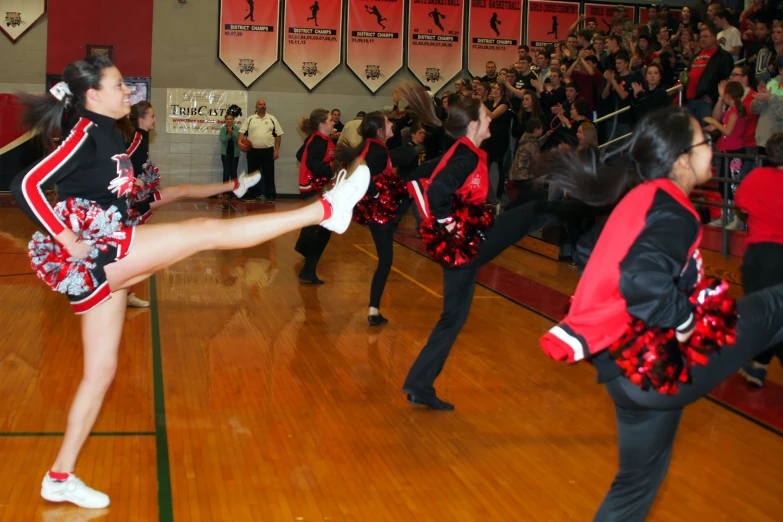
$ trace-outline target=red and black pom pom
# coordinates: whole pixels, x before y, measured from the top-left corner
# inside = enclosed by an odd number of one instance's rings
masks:
[[[737,311],[735,301],[728,297],[728,284],[724,281],[708,280],[697,287],[689,299],[694,308],[695,330],[686,343],[677,342],[675,330],[647,327],[641,320],[634,320],[624,335],[607,349],[624,372],[625,376],[645,390],[652,388],[662,394],[677,394],[679,383],[688,383],[691,379],[690,369],[697,365],[706,365],[709,356],[725,346],[734,344],[736,340]]]
[[[354,208],[353,215],[353,220],[360,224],[366,225],[370,223],[385,224],[393,220],[396,216],[401,201],[409,196],[405,182],[395,173],[384,172],[372,178],[371,182],[374,186],[374,190],[369,191],[358,203]]]
[[[485,206],[468,203],[455,193],[452,197],[453,221],[454,227],[450,233],[444,224],[439,223],[434,217],[430,216],[421,223],[420,232],[423,241],[429,255],[438,262],[453,267],[457,267],[469,262],[477,256],[481,243],[486,239],[485,233],[492,225],[494,217],[494,212]]]

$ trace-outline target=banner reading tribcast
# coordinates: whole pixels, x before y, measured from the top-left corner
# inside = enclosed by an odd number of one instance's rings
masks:
[[[341,54],[342,0],[286,0],[284,26],[286,31],[283,48],[283,61],[310,91],[340,64]],[[273,0],[263,0],[275,3]]]
[[[242,111],[242,115],[234,120],[235,125],[239,125],[248,116],[247,109],[247,91],[208,90],[196,89],[169,89],[167,91],[166,116],[166,132],[184,134],[218,134],[224,122],[227,110],[233,105],[239,106]]]
[[[404,7],[403,0],[350,0],[348,8],[348,25],[346,42],[347,64],[371,92],[375,93],[382,85],[402,67],[403,59],[403,15]]]
[[[279,7],[278,2],[256,2],[244,0],[220,0],[220,23],[218,57],[247,88],[278,60],[278,31]]]
[[[472,76],[484,76],[486,72],[486,62],[495,61],[498,70],[517,61],[518,57],[517,49],[520,44],[521,28],[522,0],[471,0],[469,8],[469,30],[468,69]]]
[[[442,88],[462,69],[463,49],[461,40],[464,12],[462,0],[409,0],[409,28],[407,57],[408,67],[422,84],[431,87],[432,92],[437,92]]]

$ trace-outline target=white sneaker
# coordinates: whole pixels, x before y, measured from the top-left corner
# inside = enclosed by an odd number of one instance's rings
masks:
[[[722,218],[718,218],[711,221],[706,225],[712,227],[717,227],[721,228],[723,227],[723,223]]]
[[[145,308],[149,306],[149,302],[141,299],[136,296],[135,293],[129,293],[127,296],[127,305],[131,307]]]
[[[745,228],[745,223],[741,221],[738,217],[736,217],[726,226],[726,230],[744,230]]]
[[[354,207],[367,192],[371,178],[369,168],[364,164],[359,164],[349,176],[344,168],[337,174],[334,187],[322,196],[331,206],[333,212],[330,218],[323,221],[319,224],[327,229],[341,234],[345,232],[349,226],[351,221]]]
[[[261,179],[261,175],[260,171],[256,171],[251,174],[247,174],[243,173],[238,176],[238,188],[233,191],[236,196],[240,197],[244,196],[248,189],[249,188],[257,184]]]
[[[70,502],[82,508],[97,509],[108,507],[110,503],[109,497],[105,494],[87,486],[79,479],[74,474],[70,474],[67,480],[60,482],[51,479],[47,472],[42,483],[41,496],[46,500],[53,502]]]

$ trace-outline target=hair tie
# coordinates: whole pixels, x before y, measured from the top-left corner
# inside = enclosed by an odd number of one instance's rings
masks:
[[[72,94],[67,83],[63,81],[61,81],[55,85],[51,88],[49,92],[57,99],[62,102],[66,96],[72,95]]]

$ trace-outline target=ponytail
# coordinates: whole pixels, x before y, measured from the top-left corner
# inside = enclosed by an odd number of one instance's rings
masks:
[[[297,124],[298,129],[307,136],[309,136],[318,130],[319,125],[328,121],[330,114],[326,109],[316,109],[311,112],[310,117],[302,117]]]
[[[692,118],[686,110],[678,107],[671,107],[650,112],[639,122],[631,139],[627,144],[609,153],[604,153],[593,147],[582,150],[553,150],[542,155],[536,165],[540,178],[565,191],[572,197],[589,205],[599,207],[616,203],[638,178],[642,181],[668,178],[677,159],[691,148],[693,137]]]

